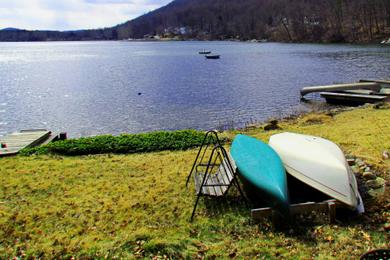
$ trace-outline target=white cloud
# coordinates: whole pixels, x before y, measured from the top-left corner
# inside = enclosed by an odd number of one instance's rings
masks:
[[[0,0],[0,28],[13,27],[27,29],[73,30],[109,27],[124,22],[169,3],[172,0],[13,0]]]

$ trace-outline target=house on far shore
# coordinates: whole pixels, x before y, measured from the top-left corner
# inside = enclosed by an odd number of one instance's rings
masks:
[[[386,41],[386,39],[381,42],[381,44],[390,44],[390,38],[388,39]]]

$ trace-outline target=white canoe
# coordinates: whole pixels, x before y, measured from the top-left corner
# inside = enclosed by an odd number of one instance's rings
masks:
[[[359,194],[356,179],[341,150],[337,145],[330,141],[319,137],[290,133],[283,133],[270,136],[269,145],[279,154],[288,173],[306,184],[335,199],[353,209],[357,209],[360,213],[364,211],[363,203]]]

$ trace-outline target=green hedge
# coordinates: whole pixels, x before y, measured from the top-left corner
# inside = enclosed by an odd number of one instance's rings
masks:
[[[104,135],[93,137],[84,137],[76,139],[69,139],[50,143],[43,146],[23,149],[20,154],[26,156],[36,154],[53,154],[68,155],[72,156],[77,155],[100,154],[107,153],[134,153],[149,152],[167,150],[183,150],[200,146],[206,133],[194,130],[181,130],[179,131],[162,131],[138,134],[123,134],[118,136]]]

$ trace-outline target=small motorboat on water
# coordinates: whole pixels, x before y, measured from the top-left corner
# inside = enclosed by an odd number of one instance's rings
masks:
[[[199,51],[199,55],[200,54],[204,55],[211,54],[211,51],[207,50],[201,50],[203,51]]]
[[[270,137],[269,144],[279,155],[282,160],[287,173],[291,175],[300,181],[325,194],[335,199],[346,206],[351,209],[356,210],[360,213],[364,212],[364,207],[363,202],[359,193],[356,179],[343,153],[339,147],[331,141],[318,137],[292,133],[285,133],[277,134]]]
[[[205,55],[206,59],[220,59],[220,55],[215,55],[207,54],[209,55]]]
[[[287,217],[289,214],[289,199],[287,187],[286,173],[280,158],[274,150],[270,146],[255,138],[244,135],[237,135],[233,141],[230,153],[238,169],[238,174],[244,185],[244,189],[254,203],[261,201],[266,203],[282,215]]]

